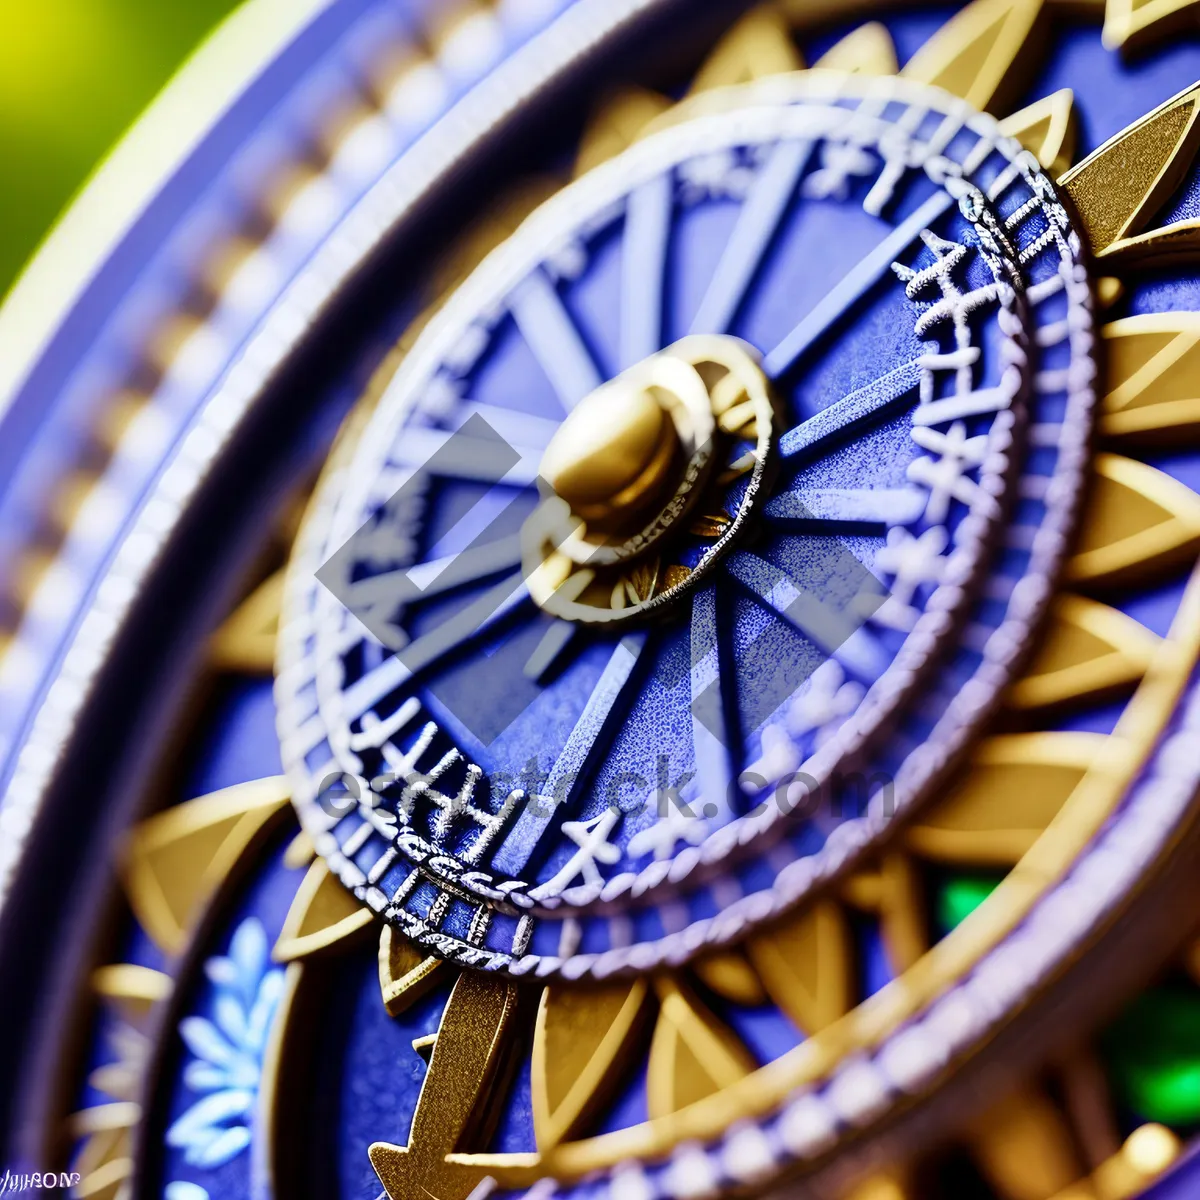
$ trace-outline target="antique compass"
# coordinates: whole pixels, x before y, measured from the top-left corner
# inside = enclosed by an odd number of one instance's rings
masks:
[[[325,4],[276,27],[253,2],[238,19],[262,57],[144,208],[142,242],[118,241],[6,384],[15,464],[2,511],[11,535],[12,631],[0,657],[5,773],[1,965],[28,984],[16,1007],[6,1148],[12,1172],[104,1197],[672,1197],[791,1195],[856,1200],[1110,1200],[1191,1195],[1200,1095],[1200,959],[1195,952],[1200,503],[1196,207],[1200,49],[1190,4],[978,0],[958,9],[506,2],[490,7]],[[40,286],[36,267],[0,322]]]

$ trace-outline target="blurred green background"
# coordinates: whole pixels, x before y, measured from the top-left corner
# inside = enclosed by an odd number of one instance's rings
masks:
[[[0,298],[4,295],[52,225],[98,163],[201,40],[235,6],[238,0],[0,0]]]

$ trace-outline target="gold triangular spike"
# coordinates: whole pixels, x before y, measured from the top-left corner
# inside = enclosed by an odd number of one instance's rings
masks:
[[[878,915],[890,964],[896,973],[905,970],[919,959],[928,949],[928,923],[920,869],[906,853],[889,853],[877,870],[861,870],[843,880],[839,892],[840,897],[853,908]]]
[[[966,100],[979,110],[1003,111],[1009,100],[1017,94],[1023,81],[1016,77],[1016,69],[1030,66],[1030,56],[1023,52],[1043,10],[1042,0],[975,0],[939,29],[917,52],[901,71],[903,77],[938,86]]]
[[[912,1168],[903,1165],[890,1169],[887,1173],[872,1175],[858,1184],[850,1191],[844,1194],[843,1200],[917,1200],[919,1193],[911,1177]]]
[[[610,1096],[629,1060],[630,1045],[639,1035],[648,1011],[649,990],[644,977],[594,986],[550,984],[542,993],[536,1021],[532,1057],[532,1109],[537,1147],[542,1154],[575,1133]]]
[[[975,1163],[997,1194],[1006,1197],[1059,1196],[1068,1190],[1079,1200],[1095,1195],[1090,1187],[1074,1189],[1083,1172],[1069,1124],[1054,1103],[1038,1088],[1027,1085],[992,1107],[969,1127],[967,1141]]]
[[[81,1200],[115,1200],[128,1192],[129,1182],[134,1170],[134,1160],[130,1157],[111,1157],[102,1165],[82,1178],[73,1190],[73,1194]]]
[[[128,1022],[136,1026],[143,1024],[153,1005],[169,997],[174,986],[169,974],[136,964],[124,963],[100,967],[92,973],[92,989],[97,995],[114,1003]]]
[[[1095,279],[1094,284],[1097,304],[1100,310],[1106,310],[1114,306],[1123,296],[1125,292],[1125,284],[1121,279],[1115,276],[1100,276]]]
[[[1163,569],[1191,556],[1200,544],[1200,495],[1162,471],[1135,460],[1110,453],[1096,456],[1092,491],[1086,507],[1074,554],[1067,564],[1068,581],[1111,584],[1146,571]]]
[[[754,1070],[757,1064],[737,1036],[714,1015],[680,979],[661,975],[654,981],[661,1007],[651,1043],[647,1079],[647,1102],[650,1119],[664,1117],[736,1083]]]
[[[279,776],[248,782],[179,804],[139,824],[133,832],[125,852],[124,877],[129,902],[140,925],[159,947],[169,954],[180,953],[202,908],[236,860],[273,815],[288,803],[289,791],[286,779]]]
[[[886,856],[880,870],[881,885],[880,926],[889,961],[894,973],[899,974],[913,965],[929,948],[928,923],[921,874],[911,857],[902,853],[893,853]]]
[[[1194,10],[1196,0],[1106,0],[1102,38],[1106,48],[1128,50],[1137,48],[1162,37],[1173,30],[1195,26],[1197,15]]]
[[[572,175],[577,178],[593,168],[622,152],[636,141],[653,121],[673,106],[671,99],[651,90],[628,85],[608,95],[595,110],[581,138]]]
[[[1050,614],[1048,625],[1033,659],[1020,680],[1013,685],[1007,698],[1011,708],[1032,709],[1087,698],[1091,700],[1137,683],[1144,676],[1161,638],[1119,610],[1076,595],[1060,594]]]
[[[330,871],[323,860],[317,859],[310,866],[295,895],[272,953],[273,959],[278,962],[291,962],[329,952],[371,925],[375,918]]]
[[[302,828],[289,843],[284,852],[283,859],[283,865],[288,869],[293,870],[308,866],[315,856],[315,850],[310,835]]]
[[[210,663],[216,670],[255,675],[269,675],[273,672],[275,649],[285,573],[281,570],[270,576],[245,599],[216,631],[210,643]]]
[[[378,956],[379,975],[383,1004],[391,1017],[398,1016],[425,994],[440,979],[445,978],[449,969],[444,960],[421,953],[403,936],[385,924],[381,932]]]
[[[964,866],[1009,866],[1017,862],[1039,838],[1088,771],[1120,750],[1106,735],[1076,732],[1056,732],[997,736],[982,742],[943,801],[931,807],[905,834],[907,847],[922,858]]]
[[[817,60],[813,67],[879,76],[895,75],[899,69],[893,40],[886,27],[881,22],[868,22],[858,27],[839,41]]]
[[[136,1102],[124,1101],[98,1105],[73,1114],[68,1125],[72,1136],[82,1139],[82,1147],[72,1166],[82,1178],[74,1190],[74,1195],[94,1197],[116,1197],[133,1170],[131,1131],[141,1119],[141,1108]]]
[[[815,1034],[849,1010],[853,1000],[853,947],[845,915],[838,905],[829,900],[815,904],[748,941],[744,949],[773,1001],[808,1035]]]
[[[98,1194],[114,1173],[126,1179],[132,1168],[131,1149],[131,1134],[132,1124],[98,1132],[86,1139],[73,1165],[74,1170],[81,1176],[78,1194],[82,1194],[85,1187],[91,1190],[90,1194]],[[127,1169],[121,1170],[110,1167],[113,1162],[124,1163]]]
[[[762,77],[803,69],[804,62],[792,39],[790,29],[784,15],[772,5],[763,5],[752,10],[732,27],[711,52],[694,77],[690,91],[694,94],[720,87],[746,83]]]
[[[1072,89],[1065,88],[1048,95],[999,122],[1002,133],[1017,139],[1036,156],[1043,167],[1054,176],[1061,175],[1073,162],[1076,140],[1075,118]]]
[[[1182,431],[1200,429],[1200,314],[1176,312],[1129,317],[1107,324],[1101,331],[1106,353],[1108,390],[1101,405],[1101,432],[1110,437],[1134,437],[1140,440],[1176,440]]]
[[[1192,163],[1200,140],[1200,122],[1196,121],[1200,99],[1200,85],[1193,85],[1124,129],[1061,177],[1058,184],[1069,198],[1095,256],[1104,260],[1119,257],[1126,262],[1176,256],[1200,249],[1200,222],[1184,221],[1145,233],[1141,232],[1174,192]]]
[[[694,962],[691,967],[694,975],[706,986],[721,997],[744,1006],[756,1006],[765,1002],[766,994],[757,975],[750,964],[741,953],[734,949],[709,955]]]

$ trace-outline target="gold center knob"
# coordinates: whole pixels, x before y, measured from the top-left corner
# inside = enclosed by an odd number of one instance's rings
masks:
[[[544,452],[540,475],[577,515],[594,527],[607,530],[617,528],[661,500],[672,481],[673,466],[680,455],[681,443],[674,423],[651,389],[634,386],[618,386],[615,382],[591,393],[568,415]]]
[[[545,610],[568,620],[605,623],[628,619],[670,602],[710,568],[742,525],[757,496],[773,437],[773,405],[754,349],[730,336],[691,336],[643,360],[585,397],[565,419],[544,451],[539,474],[546,493],[522,531],[522,559],[531,596]],[[745,473],[749,482],[727,509],[728,485]]]

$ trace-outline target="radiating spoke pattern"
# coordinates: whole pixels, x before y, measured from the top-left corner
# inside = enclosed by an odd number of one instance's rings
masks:
[[[780,440],[780,453],[786,459],[798,459],[826,449],[828,444],[850,433],[917,389],[921,378],[920,360],[912,360],[832,404],[786,432]]]
[[[510,309],[523,337],[529,345],[567,412],[604,382],[579,331],[550,280],[543,271],[535,270],[510,293],[508,300]]]
[[[729,558],[728,570],[735,579],[808,638],[825,654],[835,659],[858,678],[873,682],[885,669],[887,657],[878,640],[861,624],[862,618],[855,612],[833,607],[811,592],[804,589],[785,571],[749,552],[737,552]]]
[[[807,486],[796,484],[774,496],[764,508],[765,515],[773,521],[790,524],[806,533],[835,532],[843,525],[855,523],[870,527],[904,525],[916,521],[924,511],[928,497],[918,488],[844,488]]]
[[[424,636],[413,641],[399,654],[390,656],[379,665],[359,678],[344,691],[343,700],[346,711],[356,718],[374,706],[413,677],[490,632],[504,619],[531,599],[520,575],[516,573],[505,578],[484,592],[468,605]]]
[[[619,316],[620,364],[621,369],[631,367],[662,347],[663,307],[667,252],[671,230],[672,182],[668,174],[663,174],[638,187],[628,199],[622,256],[621,309]]]
[[[517,535],[469,546],[521,488],[535,483],[540,456],[557,428],[557,420],[527,415],[491,402],[473,400],[463,408],[467,420],[479,416],[517,457],[498,484],[495,442],[416,429],[405,446],[409,456],[433,455],[439,479],[493,485],[415,567],[353,583],[348,595],[364,604],[401,583],[405,602],[416,603],[487,582],[521,562]],[[874,536],[921,519],[928,497],[919,486],[835,486],[809,481],[811,469],[857,434],[890,419],[915,399],[924,371],[921,359],[911,359],[790,427],[778,439],[786,477],[763,513],[775,537],[856,534]],[[517,877],[544,855],[550,831],[561,826],[582,848],[605,848],[621,817],[600,826],[572,819],[585,803],[591,779],[627,711],[649,634],[639,630],[618,642],[543,785],[543,796],[524,799],[491,861],[493,871]],[[690,660],[689,688],[694,778],[682,797],[699,817],[718,824],[736,817],[736,780],[743,765],[740,703],[720,631],[723,584],[697,588],[685,606]],[[764,157],[692,320],[691,332],[719,333],[733,327],[815,152],[812,142],[782,141]],[[628,368],[662,346],[676,202],[672,178],[666,173],[636,187],[626,199],[620,264],[617,367]],[[863,622],[882,598],[882,589],[846,551],[849,566],[863,577],[862,607],[835,608],[779,566],[741,550],[727,560],[722,571],[835,661],[852,679],[872,683],[887,666],[888,654]],[[522,607],[535,612],[519,576],[506,574],[451,618],[353,681],[343,693],[348,715],[357,720],[421,672],[430,672]],[[534,269],[506,298],[519,332],[567,412],[604,381],[584,335],[549,272]],[[891,264],[949,204],[940,191],[880,241],[764,360],[770,376],[788,370],[885,276]],[[546,687],[578,657],[593,635],[570,621],[552,620],[523,664],[524,676]],[[984,390],[970,398],[980,412],[988,410],[989,394]],[[540,889],[558,889],[557,875]]]
[[[774,235],[812,152],[812,142],[790,141],[776,146],[752,187],[702,300],[691,327],[692,333],[724,333],[731,325]]]
[[[835,285],[820,306],[803,319],[764,359],[764,368],[770,378],[777,378],[789,370],[874,286],[890,271],[892,264],[919,235],[952,207],[953,201],[947,192],[939,190],[890,233]]]
[[[617,645],[546,781],[540,803],[527,803],[492,861],[494,869],[515,876],[537,851],[540,840],[557,816],[560,808],[569,809],[596,766],[596,757],[602,754],[614,735],[629,692],[631,680],[647,642],[647,632],[639,631],[625,636]]]
[[[414,469],[447,478],[482,483],[498,482],[501,478],[511,486],[527,486],[535,481],[543,447],[537,444],[527,444],[528,432],[523,439],[511,439],[502,434],[507,444],[474,436],[469,432],[460,429],[452,432],[419,427],[406,433],[404,445],[404,461]],[[516,462],[505,471],[507,464],[497,465],[497,447],[516,456]]]
[[[357,613],[366,607],[385,601],[393,605],[433,599],[455,589],[480,582],[502,571],[511,571],[521,563],[519,537],[514,535],[473,547],[470,554],[452,553],[429,559],[412,567],[390,571],[353,582],[342,591],[341,597],[351,611]]]
[[[899,654],[923,663],[916,638],[957,553],[963,579],[975,576],[1008,474],[1004,452],[994,451],[986,418],[1027,397],[1010,325],[995,314],[1010,301],[995,282],[1004,266],[969,204],[956,215],[938,169],[901,164],[884,145],[818,134],[797,120],[794,133],[710,146],[698,140],[672,165],[606,167],[594,213],[558,205],[542,242],[531,217],[501,253],[491,292],[481,268],[478,313],[462,315],[467,346],[436,368],[448,388],[417,400],[413,437],[396,438],[400,465],[428,450],[438,455],[428,509],[414,525],[419,566],[354,583],[350,594],[366,602],[399,581],[415,640],[388,661],[352,648],[339,697],[349,721],[392,730],[388,709],[417,697],[436,720],[408,712],[392,752],[444,777],[446,794],[417,810],[406,833],[460,858],[468,835],[450,834],[454,789],[471,802],[472,780],[536,763],[542,781],[506,798],[491,788],[476,817],[497,833],[475,860],[482,911],[492,884],[503,887],[505,921],[464,951],[523,959],[615,953],[643,934],[609,925],[608,902],[626,894],[634,911],[655,908],[668,866],[680,900],[663,906],[663,945],[718,893],[707,871],[689,875],[717,839],[749,847],[773,813],[751,807],[753,778],[770,786],[809,767],[833,790],[846,752],[892,754],[892,691],[862,703]],[[549,497],[538,471],[553,440],[595,496],[548,467],[559,493],[518,536],[489,537],[511,509]],[[808,253],[837,202],[860,207],[852,228],[868,230],[858,262],[840,275],[841,249]],[[690,421],[719,427],[719,463],[691,497],[699,469],[675,455]],[[622,808],[601,794],[615,779],[641,777],[658,761],[657,813]],[[625,383],[670,413],[666,435],[622,425]],[[778,857],[821,855],[827,828],[798,818],[779,830]],[[443,902],[428,910],[415,891],[389,903],[445,940],[463,939]],[[502,733],[473,733],[450,697],[478,684]],[[729,866],[727,895],[764,886],[750,851]],[[684,258],[695,238],[722,228],[724,240],[705,267]],[[692,369],[700,382],[688,395],[656,382],[663,366]],[[649,533],[626,532],[616,519],[638,496]],[[793,257],[786,269],[825,272],[791,293],[775,259]],[[573,521],[574,542],[554,549],[548,532],[557,518]],[[717,350],[737,340],[750,374],[732,369]],[[942,610],[971,602],[966,587],[941,593]],[[880,335],[865,347],[853,319],[867,315]],[[442,600],[466,603],[432,631]],[[579,553],[600,532],[607,541],[597,560]],[[787,297],[825,293],[811,312]],[[654,358],[685,329],[692,336],[673,353]],[[928,707],[954,698],[958,673]],[[519,575],[534,564],[533,603]],[[898,674],[895,696],[909,688],[912,672]]]
[[[723,671],[719,627],[717,590],[714,584],[698,591],[693,601],[690,635],[691,668],[690,677],[692,725],[695,757],[696,785],[700,799],[701,813],[706,818],[728,818],[731,814],[731,786],[737,771],[733,758],[734,742],[728,722],[731,703],[736,704],[735,690],[730,684],[728,671]]]

